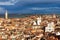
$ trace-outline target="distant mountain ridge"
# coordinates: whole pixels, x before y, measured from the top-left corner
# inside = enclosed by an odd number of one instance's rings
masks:
[[[47,15],[45,14],[49,15],[56,14],[56,15],[60,15],[58,12],[58,14],[56,13],[50,13],[52,14],[44,13],[46,14],[40,13],[31,13],[23,14],[19,14],[15,13],[17,14],[8,14],[9,18],[19,18],[26,17],[32,15]],[[0,14],[0,18],[4,18],[5,14]]]

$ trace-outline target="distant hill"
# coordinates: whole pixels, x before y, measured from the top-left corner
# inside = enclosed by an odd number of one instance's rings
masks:
[[[45,14],[50,15],[54,14],[54,13],[48,13],[50,14],[46,13],[30,13],[22,14],[16,13],[14,14],[8,14],[9,16],[9,18],[15,18],[26,17],[32,15],[47,15]],[[5,14],[0,14],[0,17],[3,18],[4,18]],[[55,13],[57,15],[59,15],[60,17],[60,14],[59,13]]]

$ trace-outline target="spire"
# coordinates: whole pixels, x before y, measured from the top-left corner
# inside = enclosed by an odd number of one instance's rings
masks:
[[[6,9],[5,15],[5,19],[8,19],[8,13]]]

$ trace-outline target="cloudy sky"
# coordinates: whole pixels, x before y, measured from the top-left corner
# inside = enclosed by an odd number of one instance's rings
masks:
[[[0,14],[4,13],[6,10],[10,13],[21,13],[19,14],[24,13],[45,13],[46,11],[46,13],[50,12],[54,13],[53,12],[59,13],[57,12],[60,12],[59,9],[60,11],[60,0],[0,0]],[[47,11],[47,10],[48,10],[49,11]]]

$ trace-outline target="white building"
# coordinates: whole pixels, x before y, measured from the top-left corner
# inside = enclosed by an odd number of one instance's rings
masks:
[[[33,21],[33,25],[40,25],[41,21],[41,17],[42,16],[38,17],[36,21]]]
[[[60,35],[60,32],[57,32],[56,35]]]
[[[41,21],[41,16],[37,18],[37,25],[40,25]]]
[[[37,25],[36,21],[33,21],[33,25]]]
[[[52,23],[48,23],[47,27],[45,28],[45,32],[50,32],[54,31],[54,25],[55,27],[54,22],[50,22]]]

